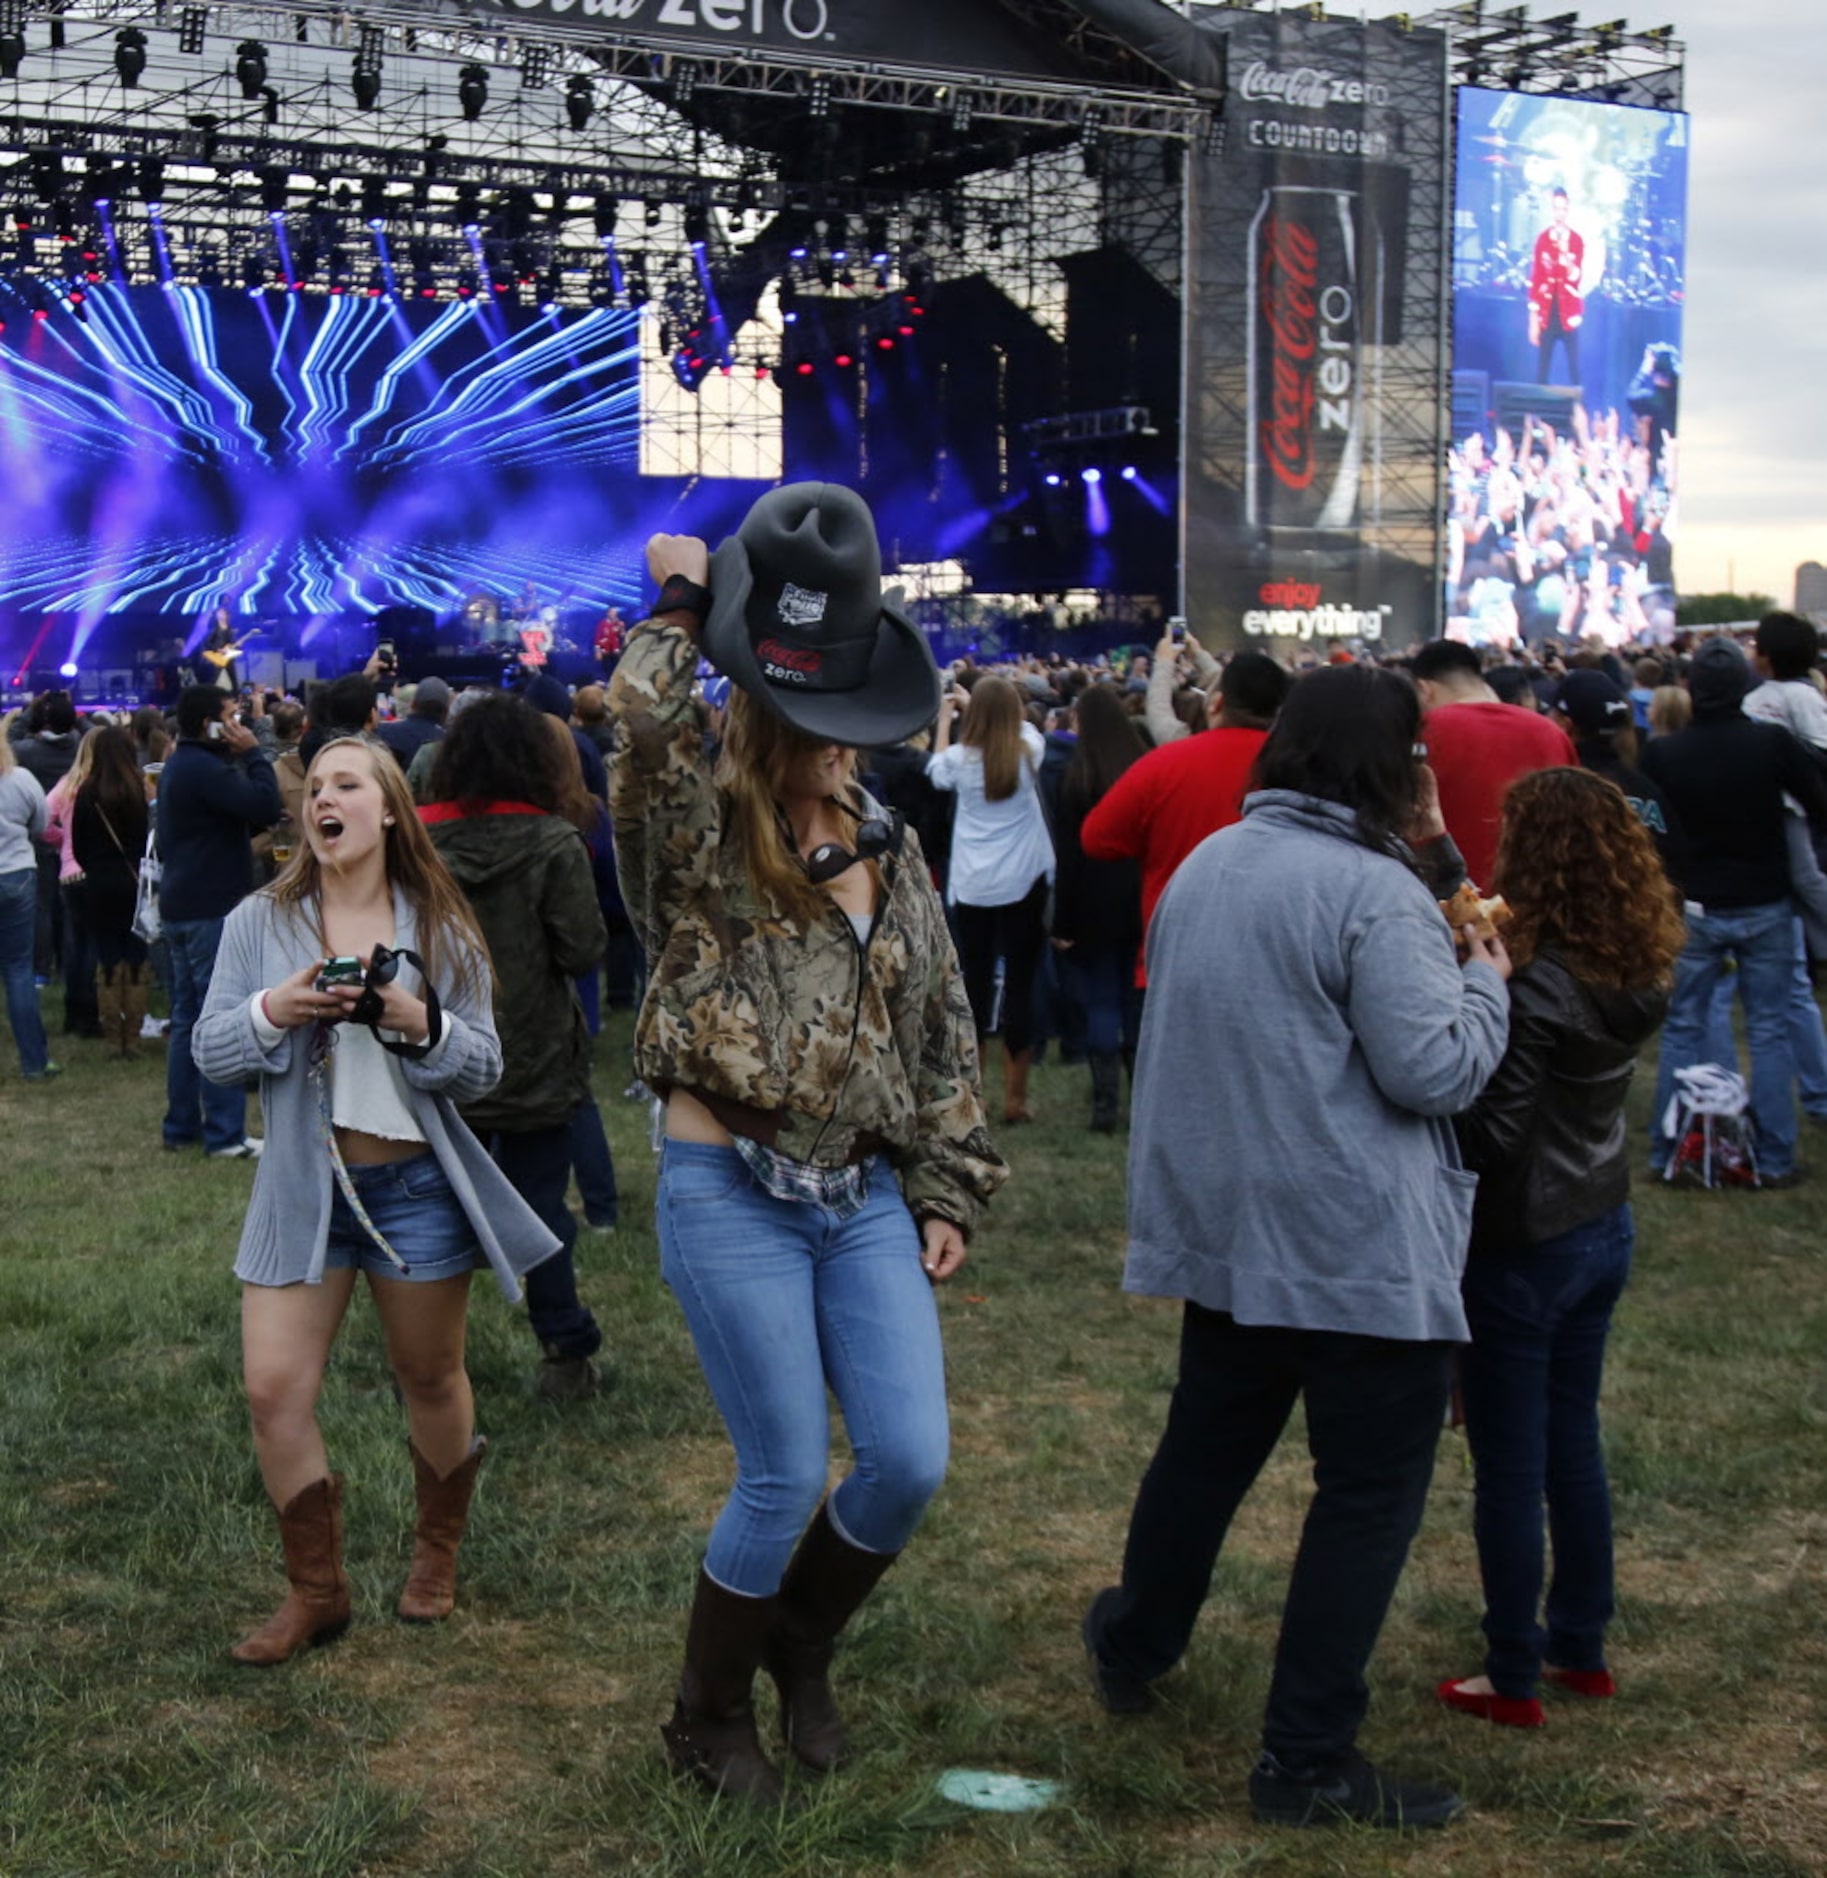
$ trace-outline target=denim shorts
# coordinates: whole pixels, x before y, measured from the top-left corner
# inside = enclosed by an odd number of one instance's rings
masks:
[[[473,1228],[433,1153],[387,1164],[348,1167],[351,1180],[371,1220],[406,1265],[404,1271],[390,1259],[356,1217],[339,1187],[334,1188],[324,1269],[360,1269],[373,1277],[418,1283],[436,1282],[462,1274],[487,1263]]]

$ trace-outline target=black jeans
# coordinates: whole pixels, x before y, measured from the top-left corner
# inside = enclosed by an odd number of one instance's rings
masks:
[[[1209,1588],[1216,1559],[1234,1513],[1268,1459],[1299,1397],[1305,1404],[1315,1483],[1290,1581],[1264,1723],[1263,1746],[1293,1770],[1330,1760],[1352,1749],[1368,1703],[1364,1673],[1423,1509],[1448,1396],[1453,1344],[1392,1341],[1341,1333],[1246,1326],[1189,1302],[1183,1321],[1179,1375],[1162,1441],[1141,1485],[1131,1520],[1120,1591],[1094,1644],[1103,1660],[1146,1679],[1161,1675],[1182,1656]]]
[[[566,1200],[571,1173],[571,1132],[568,1124],[554,1128],[492,1135],[487,1142],[488,1152],[526,1203],[560,1240],[560,1249],[523,1276],[530,1326],[542,1345],[565,1357],[590,1356],[602,1346],[602,1333],[589,1309],[577,1297],[574,1260],[577,1226]]]
[[[1019,1056],[1033,1045],[1034,980],[1046,942],[1045,921],[1047,881],[1042,875],[1021,900],[992,908],[957,903],[951,910],[960,968],[978,1032],[983,1036],[999,1029],[1009,1054]],[[1005,963],[1001,999],[996,999],[995,968],[999,956]]]

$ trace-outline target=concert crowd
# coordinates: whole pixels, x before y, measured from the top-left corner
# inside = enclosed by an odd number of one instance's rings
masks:
[[[20,1075],[54,1114],[60,1049],[166,1059],[162,1150],[246,1162],[251,1194],[236,1265],[252,1443],[276,1523],[287,1591],[232,1654],[271,1667],[349,1627],[343,1489],[315,1409],[332,1344],[364,1273],[404,1407],[417,1514],[401,1619],[446,1619],[486,1439],[462,1358],[472,1275],[525,1305],[533,1388],[560,1405],[604,1386],[603,1329],[574,1256],[582,1232],[616,1226],[620,1199],[591,1065],[605,1006],[637,1012],[624,1097],[653,1104],[660,1259],[732,1444],[736,1486],[708,1524],[664,1746],[674,1768],[728,1803],[777,1801],[781,1754],[822,1775],[854,1752],[831,1676],[842,1632],[916,1531],[949,1465],[944,1362],[932,1289],[961,1269],[1038,1109],[1030,1070],[1049,1054],[1078,1070],[1071,1125],[1129,1137],[1127,1290],[1180,1301],[1179,1376],[1107,1590],[1059,1623],[1112,1717],[1148,1711],[1192,1637],[1228,1527],[1300,1401],[1317,1465],[1247,1793],[1263,1824],[1439,1827],[1463,1810],[1449,1786],[1377,1768],[1358,1751],[1369,1661],[1420,1520],[1443,1423],[1463,1422],[1473,1458],[1485,1653],[1437,1694],[1470,1722],[1526,1729],[1615,1692],[1613,1538],[1598,1411],[1607,1332],[1631,1272],[1633,1177],[1765,1191],[1805,1181],[1801,1117],[1827,1121],[1827,1047],[1811,974],[1827,950],[1827,710],[1816,627],[1776,612],[1745,639],[1674,632],[1662,439],[1613,414],[1456,450],[1451,582],[1473,642],[1216,658],[1184,626],[1114,655],[965,658],[942,670],[882,585],[873,521],[848,491],[796,484],[765,495],[730,541],[655,536],[649,617],[602,644],[602,679],[573,689],[544,672],[505,692],[354,671],[301,695],[193,684],[170,711],[79,711],[66,692],[36,696],[0,736],[0,957]],[[1624,1103],[1639,1057],[1656,1082],[1649,1138],[1632,1138]],[[854,1461],[827,1495],[828,1393],[842,1412]]]

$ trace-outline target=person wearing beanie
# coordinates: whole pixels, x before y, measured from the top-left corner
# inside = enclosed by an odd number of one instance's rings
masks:
[[[1675,880],[1685,902],[1688,936],[1677,970],[1658,1066],[1657,1095],[1651,1111],[1651,1163],[1665,1171],[1675,1144],[1663,1129],[1677,1071],[1706,1060],[1709,1017],[1720,976],[1735,966],[1751,1059],[1751,1111],[1759,1177],[1764,1186],[1789,1186],[1799,1179],[1794,1057],[1787,1018],[1793,962],[1794,928],[1784,798],[1792,797],[1817,835],[1827,832],[1827,781],[1809,751],[1784,727],[1748,718],[1741,706],[1755,681],[1745,654],[1731,638],[1715,635],[1694,652],[1689,677],[1694,719],[1688,728],[1650,742],[1642,756],[1642,772],[1664,792],[1686,838]]]
[[[562,682],[546,673],[539,673],[521,687],[520,695],[537,710],[566,724],[577,746],[586,788],[591,795],[601,800],[607,800],[608,780],[603,755],[594,741],[572,722],[573,704],[570,692]]]

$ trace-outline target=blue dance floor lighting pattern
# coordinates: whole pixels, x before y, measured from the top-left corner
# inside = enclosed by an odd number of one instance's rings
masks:
[[[71,613],[88,626],[111,613],[191,614],[223,604],[248,615],[350,615],[404,602],[447,613],[472,591],[510,592],[531,579],[554,598],[579,606],[631,602],[642,582],[632,498],[638,494],[639,316],[609,309],[535,312],[476,300],[437,303],[184,287],[50,286],[0,286],[0,607],[18,614]]]

